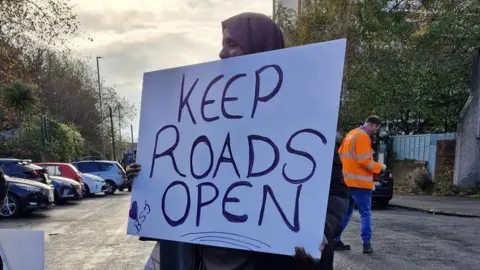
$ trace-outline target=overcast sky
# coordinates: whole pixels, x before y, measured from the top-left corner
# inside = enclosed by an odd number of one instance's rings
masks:
[[[118,92],[133,102],[137,109],[137,116],[133,121],[135,142],[137,137],[139,120],[142,78],[144,72],[214,60],[218,59],[221,42],[221,34],[220,21],[241,12],[248,11],[264,13],[270,16],[272,12],[272,0],[113,0],[76,0],[76,8],[84,35],[73,40],[74,48],[84,55],[91,58],[91,65],[96,70],[95,56],[102,56],[100,64],[100,73],[109,85],[115,85]],[[93,42],[88,42],[87,37],[93,38]],[[130,132],[126,129],[123,133]]]

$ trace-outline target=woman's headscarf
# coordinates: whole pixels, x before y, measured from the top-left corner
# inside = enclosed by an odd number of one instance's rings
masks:
[[[283,34],[279,28],[272,19],[265,15],[257,13],[241,13],[222,22],[222,29],[228,29],[232,37],[245,54],[251,54],[280,49],[285,48]]]

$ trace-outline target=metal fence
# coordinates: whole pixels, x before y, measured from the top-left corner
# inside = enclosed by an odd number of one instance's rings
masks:
[[[455,140],[455,133],[446,133],[444,134],[430,134],[412,135],[408,135],[394,136],[390,137],[392,146],[391,150],[393,153],[393,157],[397,160],[409,159],[416,160],[427,161],[427,165],[429,172],[434,177],[436,154],[436,145],[438,140]]]

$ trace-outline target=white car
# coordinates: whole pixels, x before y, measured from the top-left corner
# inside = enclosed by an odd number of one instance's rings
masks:
[[[93,195],[96,193],[104,192],[108,189],[108,185],[106,183],[104,179],[98,176],[86,173],[81,173],[82,181],[85,185],[85,194],[86,196]]]
[[[83,161],[71,162],[82,174],[85,173],[92,174],[100,177],[104,179],[107,185],[107,189],[105,191],[106,194],[114,194],[117,189],[122,190],[129,185],[131,181],[127,180],[126,173],[122,166],[117,162],[113,161],[97,160],[92,160],[88,161]]]

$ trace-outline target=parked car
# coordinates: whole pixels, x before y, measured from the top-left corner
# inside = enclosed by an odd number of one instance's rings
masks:
[[[6,218],[18,216],[22,214],[49,207],[54,203],[54,187],[35,181],[25,179],[10,177],[6,175],[5,177],[8,183],[8,191],[4,202],[4,206],[0,209],[0,217],[4,217]]]
[[[51,181],[47,172],[45,169],[39,166],[32,164],[30,160],[14,159],[10,159],[0,158],[0,167],[7,176],[36,181],[47,185],[51,185]]]
[[[372,201],[382,208],[386,208],[393,196],[393,191],[394,183],[392,174],[389,172],[383,172],[378,175],[374,176],[375,189],[372,194]]]
[[[46,162],[45,162],[41,162],[43,163],[33,163],[47,170],[48,174],[51,176],[58,176],[68,178],[77,181],[78,183],[82,183],[82,179],[81,174],[76,167],[69,163]]]
[[[68,178],[57,176],[51,176],[50,178],[55,191],[54,195],[55,200],[54,200],[56,204],[62,204],[69,200],[81,198],[83,196],[82,185],[76,181]]]
[[[118,162],[112,161],[105,161],[101,160],[97,161],[85,161],[71,162],[80,172],[92,174],[100,177],[104,179],[107,185],[107,189],[105,191],[106,194],[113,194],[118,189],[122,191],[129,183],[127,179],[125,170],[123,168]]]
[[[107,184],[104,179],[98,176],[91,174],[86,173],[82,173],[82,180],[85,185],[85,196],[90,196],[96,194],[94,193],[106,192],[110,185]]]

